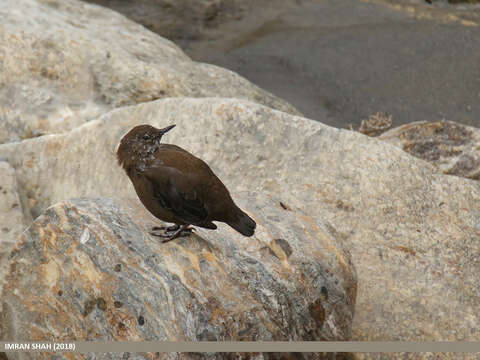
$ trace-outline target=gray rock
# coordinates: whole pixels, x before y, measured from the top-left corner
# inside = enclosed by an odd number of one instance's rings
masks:
[[[255,101],[284,111],[299,114],[292,106],[253,85],[233,72],[211,65],[193,62],[173,43],[147,30],[143,27],[108,9],[74,0],[4,0],[0,12],[0,55],[2,59],[0,75],[0,143],[69,130],[114,108],[169,97],[206,97],[211,96],[234,97]]]
[[[325,220],[333,225],[351,253],[360,280],[352,333],[353,340],[480,340],[478,328],[480,300],[479,270],[480,236],[480,184],[476,181],[442,174],[433,166],[386,142],[351,131],[332,128],[310,120],[273,110],[257,104],[231,99],[198,99],[174,98],[115,110],[66,134],[46,136],[17,143],[0,145],[0,157],[6,158],[16,171],[22,200],[36,217],[53,203],[73,197],[121,196],[134,197],[134,190],[116,163],[114,153],[120,137],[135,124],[149,123],[159,127],[174,123],[178,126],[164,137],[165,142],[178,144],[207,161],[231,191],[235,199],[240,190],[256,190],[262,193],[273,193],[286,207],[297,211],[299,207],[312,218]]]
[[[446,174],[455,175],[477,180],[480,180],[480,129],[448,121],[426,122],[422,121],[400,126],[382,134],[379,138],[388,142],[402,149],[412,155],[420,158],[433,164]]]
[[[259,193],[239,194],[239,203],[256,220],[258,227],[254,237],[245,238],[222,223],[217,231],[199,229],[192,235],[164,244],[147,232],[152,225],[161,223],[146,211],[138,200],[100,198],[71,200],[56,204],[35,220],[15,247],[1,300],[3,308],[0,335],[1,340],[32,339],[51,341],[63,339],[136,341],[166,340],[170,341],[345,340],[350,337],[356,294],[356,275],[349,254],[329,227],[298,211],[285,210],[276,199]]]
[[[7,162],[0,161],[0,296],[1,298],[2,279],[4,279],[8,261],[8,256],[15,243],[25,229],[25,223],[17,190],[17,183],[14,170]]]

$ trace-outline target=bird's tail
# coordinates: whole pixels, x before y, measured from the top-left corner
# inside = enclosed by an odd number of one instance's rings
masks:
[[[240,233],[245,236],[249,237],[253,235],[255,231],[256,226],[256,222],[240,209],[239,208],[235,214],[235,219],[226,223]]]

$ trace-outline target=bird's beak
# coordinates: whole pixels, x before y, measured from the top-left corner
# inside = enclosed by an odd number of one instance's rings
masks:
[[[163,128],[159,130],[162,135],[163,135],[167,132],[174,128],[177,125],[175,124],[173,125],[171,125],[167,127]]]

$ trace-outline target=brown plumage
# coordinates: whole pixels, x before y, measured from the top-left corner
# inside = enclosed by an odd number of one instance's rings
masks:
[[[166,230],[162,235],[154,232],[151,234],[163,237],[168,241],[192,231],[189,225],[193,225],[209,229],[217,229],[213,221],[225,222],[244,236],[253,236],[257,224],[235,204],[225,186],[204,161],[175,145],[160,143],[162,136],[168,131],[172,129],[175,125],[160,129],[147,125],[141,125],[133,128],[121,139],[117,152],[117,160],[126,172],[133,184],[139,198],[145,207],[156,217],[166,222],[175,223],[174,227],[154,227],[154,230]]]

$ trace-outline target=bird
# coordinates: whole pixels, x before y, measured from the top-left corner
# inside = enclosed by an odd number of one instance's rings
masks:
[[[162,137],[177,125],[172,125],[159,129],[149,125],[145,124],[136,126],[126,133],[120,140],[116,154],[119,165],[123,168],[133,185],[138,197],[147,210],[157,218],[165,222],[175,224],[171,226],[154,226],[149,234],[164,238],[163,243],[170,241],[182,236],[189,236],[194,229],[190,225],[213,230],[218,228],[212,221],[224,222],[241,234],[247,237],[254,235],[256,222],[236,205],[227,188],[204,161],[178,146],[171,144],[161,143]]]

